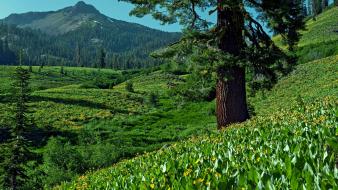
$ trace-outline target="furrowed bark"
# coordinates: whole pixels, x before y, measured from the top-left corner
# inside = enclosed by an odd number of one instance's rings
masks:
[[[225,63],[225,65],[231,65],[219,68],[217,72],[218,76],[216,91],[216,110],[218,129],[221,129],[233,123],[243,122],[249,118],[246,99],[245,78],[245,69],[238,66],[231,66],[232,64]],[[217,26],[222,35],[220,39],[219,48],[225,52],[235,56],[240,55],[241,51],[245,46],[243,34],[244,24],[244,16],[239,5],[241,4],[241,0],[232,1],[234,6],[226,7],[222,7],[222,0],[218,0],[219,5],[218,10],[218,15]]]

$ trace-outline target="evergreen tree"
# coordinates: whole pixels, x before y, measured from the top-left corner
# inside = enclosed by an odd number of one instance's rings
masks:
[[[33,72],[33,68],[31,63],[29,66],[29,72],[32,73]]]
[[[99,64],[98,64],[100,68],[105,68],[106,66],[105,57],[106,59],[106,54],[103,48],[101,48],[99,54],[98,60]]]
[[[43,68],[43,63],[39,66],[38,73],[42,73],[41,72]]]
[[[313,5],[312,7],[313,0],[307,0],[308,14],[309,15],[313,15]]]
[[[0,38],[0,61],[3,65],[4,53],[3,46],[3,42]]]
[[[309,15],[309,11],[308,7],[307,0],[302,0],[302,13],[304,17],[307,17]]]
[[[316,16],[322,12],[322,0],[308,0],[311,1],[312,8],[312,12],[313,20],[316,20]]]
[[[64,66],[62,65],[60,69],[60,73],[62,77],[65,73],[64,72]]]
[[[65,62],[63,58],[61,61],[61,63],[60,72],[61,76],[65,75],[64,68]]]
[[[130,92],[134,92],[134,90],[133,83],[130,81],[128,81],[127,80],[126,85],[125,87],[126,91]]]
[[[274,43],[264,30],[262,26],[252,15],[247,9],[251,7],[260,14],[260,18],[264,18],[268,22],[270,27],[276,34],[280,34],[289,46],[289,49],[293,49],[294,44],[299,38],[297,30],[303,28],[303,22],[298,25],[292,22],[300,22],[294,16],[299,14],[300,1],[296,0],[263,0],[259,1],[253,0],[195,0],[183,1],[179,0],[147,1],[123,0],[136,5],[130,14],[140,17],[147,15],[151,15],[165,24],[170,24],[178,21],[185,26],[184,34],[180,41],[172,45],[165,50],[153,55],[155,56],[168,57],[174,57],[179,61],[188,64],[195,65],[199,65],[199,68],[212,68],[217,77],[216,92],[216,111],[218,127],[220,129],[233,123],[242,122],[249,118],[248,109],[246,98],[246,70],[250,71],[253,80],[262,81],[269,87],[276,82],[277,76],[277,69],[284,69],[281,60],[286,60],[286,56]],[[200,10],[210,10],[209,14],[217,14],[217,23],[214,25],[200,14]],[[297,8],[292,7],[297,4]]]
[[[28,103],[30,94],[29,83],[30,76],[29,71],[22,68],[23,67],[17,67],[14,77],[15,81],[13,84],[13,93],[12,95],[15,106],[14,112],[15,111],[14,123],[10,129],[10,136],[8,140],[3,144],[1,148],[3,157],[3,161],[1,163],[1,167],[4,171],[1,171],[1,184],[4,189],[8,189],[15,190],[22,188],[27,177],[25,168],[28,161],[32,158],[32,154],[29,149],[30,144],[26,137],[30,127],[30,123],[27,116],[28,110]]]
[[[0,55],[1,57],[4,51],[3,50],[3,42],[1,38],[0,40]]]
[[[152,92],[151,92],[148,97],[148,101],[151,106],[156,107],[157,107],[159,102],[158,97],[158,93]]]
[[[7,34],[4,40],[4,44],[3,49],[4,52],[8,52],[10,50],[9,45],[8,37],[9,39],[8,35],[9,34]]]
[[[23,53],[22,49],[20,49],[19,54],[19,65],[22,66],[23,62]]]
[[[303,10],[303,4],[302,0],[289,0],[288,4],[285,9],[285,10],[288,14],[282,19],[284,20],[277,23],[278,24],[274,23],[274,25],[270,25],[276,32],[281,34],[284,35],[285,42],[287,43],[288,47],[288,48],[291,52],[294,51],[295,46],[300,39],[301,35],[299,32],[300,28],[301,30],[305,29],[305,26]]]
[[[329,2],[327,1],[329,0],[321,0],[321,2],[322,10],[323,10],[327,7],[328,7]]]
[[[85,65],[82,64],[81,55],[81,50],[79,44],[76,45],[75,56],[75,61],[77,66],[79,67],[83,67]]]

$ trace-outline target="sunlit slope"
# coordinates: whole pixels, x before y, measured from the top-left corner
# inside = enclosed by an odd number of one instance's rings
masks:
[[[326,189],[337,187],[338,173],[334,148],[337,141],[337,89],[332,80],[334,75],[333,66],[337,70],[338,63],[331,63],[337,56],[313,62],[297,68],[291,76],[281,81],[269,96],[270,105],[266,106],[264,102],[257,102],[257,105],[262,105],[259,111],[262,116],[258,116],[243,124],[235,125],[221,134],[208,136],[204,135],[199,137],[177,143],[167,148],[129,160],[123,161],[109,168],[85,175],[72,182],[61,185],[54,189],[169,189],[223,189],[242,188],[246,189],[261,188],[289,188],[293,189],[319,187]],[[323,78],[319,78],[320,82],[310,81],[300,82],[313,79],[307,75],[307,68],[318,69],[318,65],[327,69],[327,73],[322,73]],[[297,101],[291,98],[299,96],[297,90],[304,89],[304,93]],[[325,81],[326,76],[329,81]],[[275,109],[270,111],[271,107]]]
[[[113,151],[117,157],[108,159],[117,161],[123,158],[129,157],[148,151],[152,151],[166,145],[194,135],[212,133],[215,129],[214,104],[206,102],[184,104],[168,95],[168,81],[176,82],[180,77],[159,71],[151,73],[137,73],[129,75],[114,71],[82,68],[76,69],[65,67],[66,76],[60,76],[60,67],[44,67],[43,72],[38,72],[37,68],[33,68],[32,79],[32,86],[49,85],[45,88],[33,88],[31,107],[34,122],[38,128],[49,133],[55,131],[70,134],[72,138],[88,133],[95,138],[95,134],[100,134],[101,143],[110,143],[116,147]],[[11,115],[9,103],[10,98],[8,94],[2,94],[0,101],[0,127],[5,127],[10,120]],[[127,83],[123,82],[113,86],[107,85],[122,77],[133,82],[134,92],[128,92],[125,88]],[[158,102],[156,106],[152,105],[149,99],[151,92],[156,92]],[[14,71],[12,67],[2,67],[9,71]],[[108,87],[106,89],[100,88],[96,85]],[[62,81],[56,85],[52,81]],[[11,83],[9,76],[7,84]],[[4,72],[7,76],[11,74]]]
[[[300,47],[305,46],[312,44],[322,43],[327,42],[334,41],[338,40],[338,20],[337,22],[338,14],[338,7],[334,7],[327,10],[323,13],[317,16],[316,20],[310,19],[306,24],[306,31],[302,32],[303,35],[300,41],[299,45]]]
[[[301,98],[307,101],[309,101],[320,98],[326,96],[334,96],[338,97],[338,55],[314,61],[309,63],[298,65],[296,69],[288,76],[280,80],[276,86],[270,91],[258,95],[257,97],[250,99],[255,107],[258,114],[262,115],[275,112],[282,108],[287,109],[295,103],[297,99]]]
[[[111,83],[123,77],[120,72],[109,70],[101,70],[86,68],[75,68],[65,67],[62,73],[60,67],[44,67],[40,72],[38,67],[34,67],[31,76],[30,85],[32,89],[32,98],[31,105],[35,122],[38,127],[43,128],[66,128],[77,127],[83,122],[96,118],[104,118],[111,115],[114,110],[119,110],[122,106],[124,111],[128,109],[138,102],[134,101],[129,101],[129,99],[107,89],[100,89],[96,86],[88,84],[94,84],[97,79],[103,84],[110,82]],[[16,67],[1,66],[0,76],[2,82],[0,86],[0,126],[5,125],[9,120],[10,115],[9,111],[10,93],[12,79],[11,77]],[[119,99],[124,100],[124,105],[118,106],[114,106],[115,101],[108,101],[114,98],[119,95]],[[133,102],[133,104],[128,103]]]
[[[338,7],[331,7],[316,17],[316,20],[310,19],[306,22],[306,30],[301,32],[302,36],[300,41],[298,45],[297,54],[299,58],[298,62],[301,63],[300,64],[327,57],[338,54],[338,24],[337,20],[338,16]],[[285,43],[284,46],[281,40],[281,36],[276,36],[272,38],[278,45],[284,49],[286,49]]]
[[[61,74],[61,67],[54,67],[46,66],[40,69],[34,66],[32,69],[30,84],[33,91],[43,90],[52,88],[56,88],[76,84],[81,84],[95,79],[99,74],[102,78],[115,77],[121,76],[121,72],[107,69],[101,69],[100,72],[96,69],[86,68],[68,67],[64,67],[64,70]],[[0,88],[0,95],[9,93],[11,86],[12,77],[16,67],[12,66],[6,66],[0,65],[0,77],[1,81]]]

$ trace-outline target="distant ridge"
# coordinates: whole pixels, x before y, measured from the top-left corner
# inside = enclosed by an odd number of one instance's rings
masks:
[[[72,6],[55,11],[41,12],[31,12],[20,14],[12,14],[2,20],[4,24],[15,26],[16,29],[12,28],[9,35],[11,47],[17,52],[20,49],[26,49],[27,56],[32,64],[39,65],[45,62],[54,65],[60,65],[61,60],[65,60],[66,64],[72,66],[81,66],[90,67],[97,66],[98,52],[102,48],[106,53],[106,67],[120,69],[125,69],[149,67],[160,64],[158,60],[150,58],[149,54],[156,49],[161,48],[179,39],[181,33],[175,33],[165,32],[147,27],[139,24],[131,23],[111,18],[102,14],[93,6],[81,1]],[[75,54],[77,47],[81,58],[81,63],[76,63]],[[8,30],[0,28],[0,38],[5,38]],[[48,58],[48,62],[46,59],[46,54]]]
[[[128,22],[119,21],[104,15],[99,12],[93,5],[87,4],[82,1],[80,1],[73,6],[67,7],[56,11],[40,12],[31,12],[20,14],[12,14],[5,18],[3,22],[8,24],[15,25],[21,28],[29,28],[39,30],[47,34],[52,35],[59,35],[67,33],[78,29],[84,26],[95,26],[99,24],[103,27],[120,27],[119,24],[125,24]],[[141,25],[132,23],[127,23],[131,26],[136,27],[141,27]],[[149,27],[142,26],[145,29]]]

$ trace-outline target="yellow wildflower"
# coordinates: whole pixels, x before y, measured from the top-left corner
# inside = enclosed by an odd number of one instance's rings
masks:
[[[187,176],[191,173],[192,170],[190,168],[186,170],[183,175],[186,177]]]

